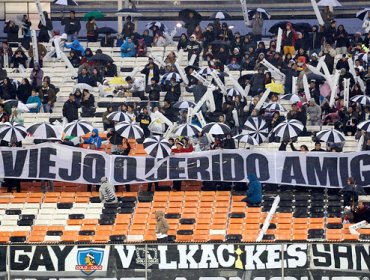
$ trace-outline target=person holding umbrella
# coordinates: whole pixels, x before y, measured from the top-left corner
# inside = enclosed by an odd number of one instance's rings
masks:
[[[262,39],[262,30],[264,22],[264,20],[260,12],[256,11],[255,15],[251,21],[251,25],[252,31],[254,41],[261,41]]]
[[[135,27],[135,25],[132,21],[132,20],[131,16],[127,16],[123,27],[122,34],[125,38],[130,37],[134,34]]]
[[[86,22],[87,37],[87,41],[90,42],[97,42],[98,34],[98,29],[95,18],[93,17],[89,17],[87,24]]]
[[[78,20],[75,16],[75,11],[71,10],[70,13],[70,17],[65,19],[64,14],[63,14],[61,22],[61,25],[65,26],[64,32],[67,34],[67,39],[68,41],[72,41],[76,39],[78,39],[78,33],[79,33],[81,29],[81,25],[79,19]]]
[[[202,18],[200,14],[194,10],[189,9],[185,9],[181,11],[180,10],[179,15],[180,19],[186,24],[184,26],[187,30],[187,34],[189,37],[192,33],[193,34],[195,27],[201,23]]]

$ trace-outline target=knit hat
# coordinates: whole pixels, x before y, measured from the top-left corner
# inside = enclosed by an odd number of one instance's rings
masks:
[[[101,178],[101,183],[106,183],[108,180],[109,179],[105,176]]]

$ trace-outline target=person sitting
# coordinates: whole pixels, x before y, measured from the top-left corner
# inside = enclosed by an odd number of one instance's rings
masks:
[[[88,75],[88,70],[85,66],[84,68],[82,68],[81,72],[77,77],[77,83],[84,83],[89,85],[92,86],[92,82],[89,73]]]
[[[114,154],[122,154],[122,152],[119,146],[122,144],[123,140],[120,134],[117,133],[114,127],[108,129],[107,137],[109,140],[110,145],[111,143],[111,153]]]
[[[65,42],[64,47],[72,50],[76,53],[77,56],[83,56],[85,54],[85,50],[78,40],[76,39],[70,44],[66,44]]]
[[[138,39],[138,42],[136,48],[136,56],[139,57],[146,57],[147,53],[147,49],[145,44],[144,39]]]
[[[155,230],[158,243],[159,242],[166,242],[168,241],[168,237],[167,232],[168,234],[169,227],[168,223],[164,217],[164,212],[162,211],[156,211],[155,216],[157,221]]]
[[[80,65],[81,60],[80,59],[78,55],[77,55],[75,51],[71,50],[68,58],[74,68],[78,68]]]
[[[369,224],[370,220],[370,211],[369,207],[365,205],[363,201],[360,201],[358,204],[358,205],[354,212],[354,222],[357,223],[364,221],[368,222]]]
[[[131,150],[131,146],[126,137],[124,137],[122,138],[121,153],[123,155],[129,155],[129,154]]]
[[[134,43],[133,43],[131,38],[126,38],[126,39],[122,45],[121,46],[121,57],[135,57],[136,53],[136,47]]]
[[[261,203],[262,199],[262,186],[260,182],[258,180],[255,174],[249,174],[248,177],[249,182],[248,186],[247,197],[242,200],[243,201],[247,202],[248,206],[253,206],[258,205]]]
[[[88,148],[94,150],[100,149],[101,145],[102,145],[102,141],[99,135],[98,130],[99,129],[93,129],[91,135],[88,139],[84,140],[82,138],[81,143],[83,144],[87,144],[89,145]]]
[[[28,97],[26,104],[35,104],[35,105],[29,108],[30,113],[38,113],[42,104],[40,98],[37,93],[36,89],[32,89],[31,94],[32,95]]]
[[[26,64],[27,60],[27,57],[21,48],[18,48],[15,52],[12,58],[13,67],[15,68],[19,68],[21,64],[24,68],[27,68]]]
[[[108,178],[106,177],[102,177],[101,180],[101,185],[99,189],[99,197],[102,203],[106,203],[110,204],[117,203],[118,201],[117,196],[116,198],[115,190],[114,186],[110,183],[108,182]]]

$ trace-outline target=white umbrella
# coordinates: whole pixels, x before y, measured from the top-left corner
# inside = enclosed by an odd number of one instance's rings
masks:
[[[76,120],[66,125],[65,129],[64,127],[64,132],[66,136],[70,136],[79,137],[84,135],[92,131],[93,129],[93,125],[92,127],[91,123],[81,120]]]
[[[212,69],[208,67],[203,67],[205,68],[201,68],[198,72],[198,74],[203,75],[201,76],[206,76],[211,75],[213,71]]]
[[[363,20],[368,16],[366,15],[370,12],[370,8],[366,8],[356,13],[356,17],[362,20]]]
[[[60,134],[57,128],[51,124],[47,122],[40,122],[38,123],[32,124],[31,126],[27,128],[27,132],[33,136],[35,138],[40,139],[44,139],[57,138],[61,135]]]
[[[222,135],[231,133],[231,131],[230,127],[225,124],[216,122],[212,122],[210,123],[209,123],[202,128],[202,132],[216,135]]]
[[[144,132],[142,128],[140,126],[130,123],[126,122],[122,122],[114,126],[117,133],[121,135],[123,137],[130,139],[139,139],[143,137],[144,136]]]
[[[181,77],[180,74],[179,74],[175,72],[171,72],[169,73],[164,75],[164,76],[167,81],[171,81],[169,80],[173,79],[177,82],[180,82],[181,81]]]
[[[230,89],[228,89],[227,92],[227,96],[240,96],[241,94],[236,89],[232,88]]]
[[[359,130],[363,131],[370,132],[370,120],[366,120],[368,121],[364,121],[358,124],[357,127]]]
[[[248,17],[251,19],[255,17],[256,12],[259,12],[264,20],[267,20],[271,18],[271,16],[265,9],[261,8],[257,8],[256,10],[250,10],[246,13],[248,13]]]
[[[123,122],[123,121],[127,122],[131,122],[131,118],[125,113],[121,111],[117,111],[110,113],[107,117],[107,119],[112,121],[119,122]]]
[[[289,120],[286,120],[277,125],[273,130],[275,134],[278,138],[279,136],[282,141],[284,140],[293,138],[298,136],[302,131],[304,127],[304,126],[300,121],[293,119]]]
[[[331,6],[336,7],[341,6],[343,5],[336,0],[322,0],[318,2],[317,5],[320,6]]]
[[[256,139],[259,144],[263,143],[267,138],[269,133],[268,125],[267,124],[265,120],[261,117],[249,117],[244,124],[244,128],[246,131],[246,133]]]
[[[137,17],[141,17],[142,15],[143,14],[137,11],[139,10],[132,8],[124,8],[122,9],[118,11],[117,11],[116,15],[118,16],[122,16],[127,17],[125,16]]]
[[[197,105],[193,102],[189,101],[178,101],[180,102],[176,102],[173,106],[175,108],[182,109],[186,109],[195,107]]]
[[[77,2],[76,2],[72,0],[55,0],[53,3],[57,5],[66,6],[78,6]]]
[[[296,94],[287,94],[282,96],[279,98],[283,100],[287,100],[289,101],[293,104],[301,101],[300,97]]]
[[[144,149],[150,156],[157,158],[162,158],[167,157],[170,155],[171,151],[171,145],[168,141],[167,139],[158,136],[154,136],[152,137],[146,138],[143,143]]]
[[[268,111],[275,111],[286,112],[287,110],[280,104],[276,102],[271,102],[269,103],[264,106],[263,107]]]
[[[201,132],[201,130],[198,126],[190,124],[184,124],[179,126],[175,129],[174,134],[178,136],[187,136],[189,137],[198,135],[199,132]]]
[[[233,137],[234,139],[239,141],[240,142],[246,143],[250,145],[259,145],[258,141],[253,137],[251,135],[245,134],[240,134],[238,135],[237,135]]]
[[[230,14],[227,14],[229,13],[218,11],[220,12],[215,12],[215,13],[211,15],[209,19],[229,19],[231,18]]]
[[[365,95],[356,95],[351,98],[351,101],[356,103],[360,103],[360,104],[365,106],[370,105],[370,97],[369,97]]]
[[[319,142],[320,141],[328,143],[341,143],[345,141],[345,137],[343,133],[337,130],[333,129],[328,129],[320,131],[316,134],[316,138]]]
[[[85,83],[79,83],[75,85],[74,88],[74,92],[77,88],[81,90],[81,91],[85,89],[89,90],[89,92],[92,92],[93,91],[93,87],[92,87],[89,85]]]
[[[0,127],[0,139],[4,141],[6,141],[10,143],[20,142],[21,141],[26,137],[27,133],[26,129],[24,126],[17,123],[10,123],[9,122],[2,124]]]

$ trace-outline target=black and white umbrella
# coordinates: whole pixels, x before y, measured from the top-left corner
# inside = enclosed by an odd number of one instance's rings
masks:
[[[156,158],[164,158],[169,156],[171,152],[171,145],[168,141],[167,139],[158,136],[154,136],[152,137],[146,138],[143,143],[144,149],[148,154],[149,155]]]
[[[215,12],[215,13],[211,15],[209,19],[230,19],[231,17],[231,15],[226,12]]]
[[[251,19],[256,16],[254,15],[258,12],[260,13],[262,18],[265,20],[266,20],[270,19],[271,15],[264,9],[260,8],[256,8],[258,9],[248,11],[249,20],[250,19]]]
[[[342,6],[342,5],[339,1],[335,0],[321,0],[316,4],[319,6],[331,6],[335,7]]]
[[[360,104],[365,106],[370,105],[370,97],[365,95],[357,95],[353,97],[352,96],[351,101],[355,103],[360,103]]]
[[[76,89],[80,89],[81,91],[85,89],[89,90],[89,92],[92,92],[93,91],[93,87],[92,87],[89,85],[85,83],[79,83],[75,85],[74,88],[74,92]]]
[[[114,126],[117,133],[124,137],[128,139],[139,139],[143,137],[144,136],[144,132],[142,128],[140,126],[127,122],[122,122]]]
[[[277,111],[284,112],[288,111],[280,104],[275,102],[271,102],[267,104],[262,107],[264,108],[268,111]]]
[[[236,96],[241,95],[236,89],[232,88],[230,89],[228,89],[227,92],[227,96]]]
[[[198,127],[198,126],[190,124],[184,124],[179,126],[175,129],[174,134],[178,136],[186,136],[188,137],[197,136],[200,131],[201,133],[201,128]]]
[[[293,119],[289,120],[286,120],[277,125],[273,130],[275,134],[275,136],[280,137],[281,140],[284,140],[293,138],[298,136],[302,131],[304,127],[304,126],[300,121]]]
[[[231,131],[230,127],[225,124],[216,122],[212,122],[207,124],[202,128],[202,132],[205,133],[207,133],[215,135],[222,135],[231,133]]]
[[[175,72],[171,72],[169,73],[164,75],[164,76],[167,81],[171,81],[169,80],[173,79],[177,82],[180,82],[181,81],[181,77],[180,74],[179,74]]]
[[[10,143],[14,143],[22,141],[26,136],[27,134],[26,128],[24,126],[17,123],[10,123],[9,122],[2,124],[0,127],[0,139],[4,141],[6,141]]]
[[[327,130],[323,130],[317,133],[316,136],[317,141],[320,141],[328,143],[341,143],[345,141],[345,137],[343,133],[337,130],[333,129],[325,129]]]
[[[189,101],[180,101],[176,102],[173,106],[175,108],[182,109],[186,109],[195,107],[197,105],[193,102]]]
[[[72,0],[56,0],[52,3],[54,4],[64,6],[78,6],[77,2],[76,2]]]
[[[125,113],[121,111],[116,111],[111,113],[107,116],[107,118],[108,120],[116,122],[131,122],[131,118]]]
[[[167,30],[167,27],[162,23],[158,21],[152,21],[154,22],[150,22],[144,26],[152,31],[155,26],[158,30],[165,31]]]
[[[249,117],[244,124],[244,128],[246,131],[246,133],[256,139],[259,144],[263,143],[267,138],[269,134],[269,131],[268,126],[265,120],[260,117]]]
[[[356,13],[356,17],[360,19],[360,20],[364,20],[367,16],[369,12],[370,14],[370,8],[366,8]]]
[[[358,124],[357,127],[359,130],[363,131],[370,132],[370,120],[366,120],[368,121],[364,121]]]
[[[60,134],[57,128],[53,125],[47,122],[41,122],[33,124],[27,128],[27,132],[35,138],[38,139],[42,139],[57,138],[61,135]]]
[[[234,139],[240,141],[238,142],[246,143],[250,145],[259,145],[258,141],[255,138],[248,134],[241,134],[237,135],[233,137]]]
[[[20,112],[29,112],[29,107],[27,105],[20,101],[16,99],[10,99],[3,102],[4,106],[5,106],[9,108],[15,108]]]
[[[203,75],[201,76],[206,76],[211,75],[213,71],[212,69],[208,67],[203,67],[205,68],[201,68],[198,72],[198,74]]]
[[[79,137],[84,135],[87,134],[93,130],[93,125],[92,127],[91,123],[81,120],[76,120],[66,125],[65,129],[64,127],[64,132],[66,136],[68,136]]]
[[[279,98],[283,100],[287,100],[289,101],[293,104],[301,101],[300,97],[296,94],[287,94],[282,96]]]

